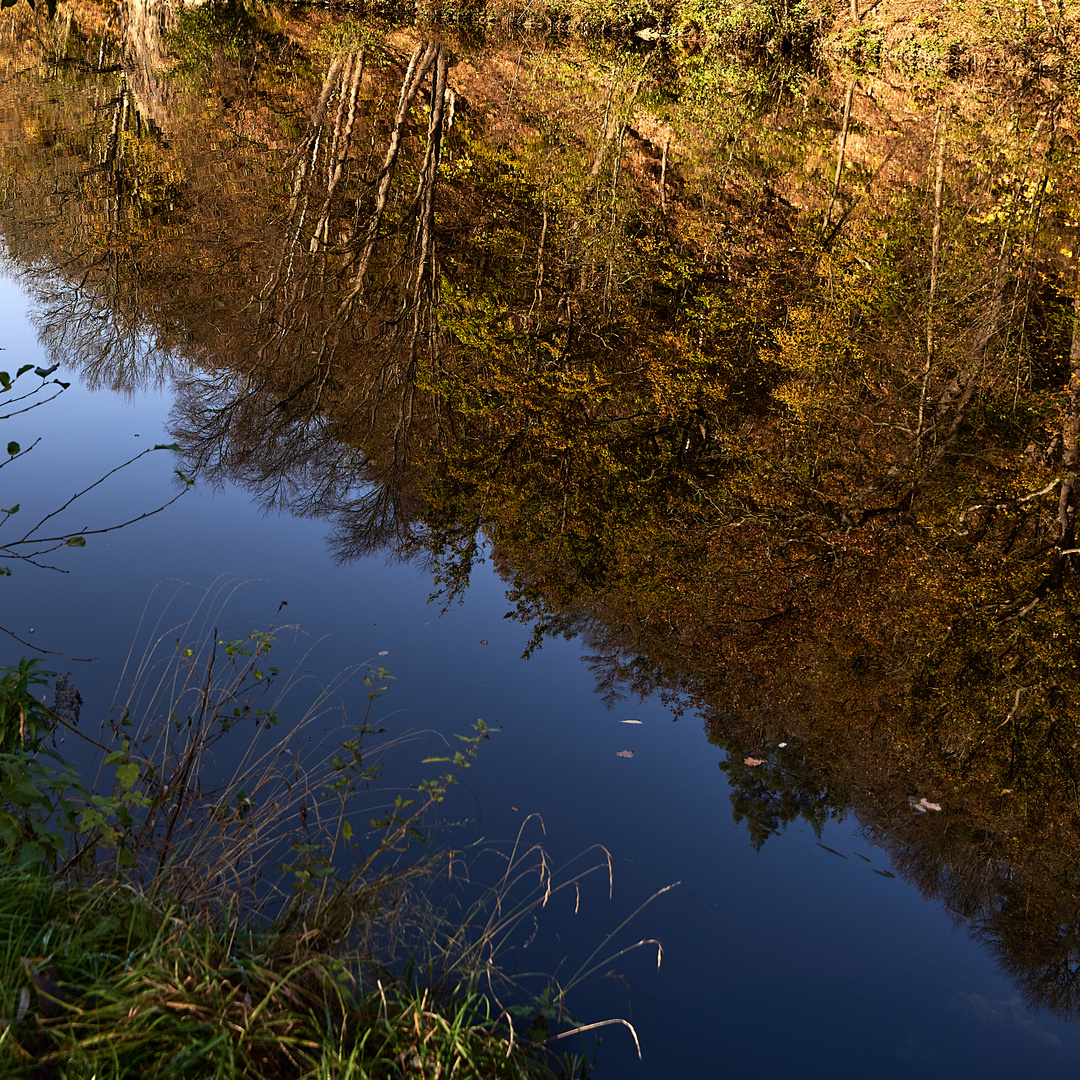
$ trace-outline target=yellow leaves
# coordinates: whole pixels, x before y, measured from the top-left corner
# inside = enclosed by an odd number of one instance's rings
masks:
[[[1000,222],[1010,222],[1028,214],[1035,200],[1040,197],[1040,191],[1044,196],[1051,194],[1055,188],[1054,179],[1047,179],[1044,191],[1041,180],[1023,179],[1007,173],[999,177],[994,184],[995,191],[1000,192],[994,204],[980,214],[974,216],[973,221],[978,224],[992,224]]]
[[[806,305],[790,309],[787,327],[776,332],[776,357],[782,367],[803,376],[815,376],[828,367],[822,352],[821,314],[817,311]]]
[[[1000,205],[993,207],[981,214],[974,217],[974,221],[979,224],[992,224],[1001,221],[1010,220],[1013,216],[1008,206]]]
[[[773,390],[773,397],[782,404],[786,406],[795,419],[802,422],[808,421],[823,406],[823,400],[807,381],[796,379],[782,384]]]
[[[854,338],[842,311],[835,306],[824,311],[807,305],[791,308],[786,327],[776,331],[774,348],[768,353],[779,367],[794,376],[782,382],[772,390],[773,398],[786,407],[791,417],[799,422],[806,422],[836,399],[839,384],[847,373],[864,371],[871,366],[866,354]]]

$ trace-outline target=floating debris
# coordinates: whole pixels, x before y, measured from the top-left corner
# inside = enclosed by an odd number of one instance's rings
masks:
[[[631,750],[623,750],[616,752],[616,756],[622,758],[633,758],[635,753]]]
[[[744,759],[744,764],[751,767],[756,767],[765,763],[763,758],[762,759],[749,756]]]
[[[940,804],[929,802],[925,797],[918,799],[912,796],[907,798],[909,803],[916,814],[924,814],[930,811],[940,812],[943,808]]]
[[[624,719],[619,722],[625,724],[637,725],[641,725],[645,722],[639,719]]]

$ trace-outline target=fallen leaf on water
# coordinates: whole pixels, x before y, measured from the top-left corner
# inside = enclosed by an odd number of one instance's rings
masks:
[[[616,756],[622,758],[633,758],[635,753],[631,750],[624,750],[616,752]]]
[[[626,724],[639,725],[643,724],[643,721],[639,719],[625,719],[620,721],[621,723]]]
[[[748,756],[744,760],[744,764],[751,767],[756,767],[764,764],[764,759],[760,759]]]

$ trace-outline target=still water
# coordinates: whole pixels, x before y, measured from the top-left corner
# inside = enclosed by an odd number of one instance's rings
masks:
[[[4,626],[41,647],[94,660],[76,664],[51,656],[48,663],[72,674],[85,699],[84,720],[108,709],[143,616],[171,599],[176,612],[224,579],[243,581],[225,608],[231,634],[267,625],[281,599],[302,636],[282,633],[286,650],[322,681],[361,661],[383,664],[394,678],[380,704],[392,733],[417,733],[392,764],[403,781],[442,735],[467,731],[478,716],[497,730],[445,810],[442,838],[455,845],[480,840],[506,847],[530,813],[543,819],[545,846],[559,863],[602,843],[614,858],[613,898],[598,876],[586,889],[576,917],[567,905],[545,914],[525,965],[573,968],[650,895],[675,882],[612,941],[611,951],[647,936],[663,942],[663,963],[647,948],[612,965],[627,983],[592,980],[570,1002],[585,1022],[626,1015],[643,1044],[639,1063],[628,1033],[610,1028],[597,1058],[597,1077],[700,1075],[863,1077],[1073,1076],[1080,1044],[1077,1028],[1026,1009],[992,960],[945,911],[889,872],[889,858],[862,838],[857,820],[829,821],[819,840],[806,825],[793,826],[755,852],[742,825],[733,825],[727,785],[695,715],[673,716],[657,699],[603,706],[576,642],[552,641],[523,661],[524,629],[505,620],[505,585],[488,562],[477,567],[464,601],[441,613],[423,569],[376,555],[341,567],[327,554],[323,523],[262,512],[236,487],[197,486],[163,513],[64,553],[60,573],[19,566],[5,585]],[[126,396],[87,390],[76,381],[57,401],[4,426],[9,439],[43,438],[21,471],[4,474],[4,499],[51,508],[150,442],[169,442],[170,387]],[[126,520],[173,493],[171,457],[160,451],[124,474],[72,527]],[[8,277],[2,293],[6,364],[45,363],[20,288]],[[25,651],[9,640],[0,654],[11,663]],[[534,822],[525,835],[542,838]]]
[[[642,939],[658,941],[603,964],[569,999],[584,1024],[623,1016],[636,1029],[604,1028],[595,1077],[1073,1077],[1080,1056],[1069,935],[1075,791],[1051,805],[1039,783],[1068,790],[1071,646],[1062,587],[1069,527],[1047,545],[1067,458],[1053,437],[1069,355],[1068,230],[1076,230],[1068,113],[1054,94],[1031,91],[974,119],[961,87],[948,108],[926,90],[747,70],[694,55],[535,50],[530,83],[507,58],[425,44],[433,104],[409,104],[401,74],[413,43],[389,32],[366,69],[358,29],[304,13],[247,41],[259,64],[223,49],[204,60],[196,22],[172,82],[158,82],[164,55],[132,56],[105,26],[80,43],[72,23],[3,90],[5,257],[0,299],[3,368],[53,365],[70,386],[53,402],[2,422],[6,439],[34,449],[0,473],[0,503],[35,522],[145,448],[166,443],[80,498],[53,525],[88,538],[4,579],[1,624],[79,687],[85,724],[106,717],[125,687],[127,658],[209,595],[223,639],[278,623],[275,662],[324,686],[346,670],[384,667],[390,676],[375,706],[388,791],[406,787],[480,717],[494,731],[432,825],[434,842],[471,850],[482,881],[485,849],[538,841],[567,875],[609,853],[613,869],[558,897],[512,945],[507,967],[571,974]],[[1052,550],[1058,563],[1034,599],[992,596],[995,613],[1037,613],[1001,647],[994,618],[954,634],[949,619],[1018,582]],[[392,512],[347,522],[371,491],[388,491]],[[346,715],[359,721],[367,703],[358,677],[341,690]],[[907,711],[875,678],[913,685]],[[11,664],[30,649],[4,634],[0,662]],[[944,641],[975,642],[958,671]],[[907,802],[929,797],[946,808],[917,817]]]

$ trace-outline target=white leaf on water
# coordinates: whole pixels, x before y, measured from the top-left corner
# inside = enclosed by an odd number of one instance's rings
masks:
[[[918,814],[924,814],[930,811],[939,812],[943,809],[941,805],[936,803],[930,802],[924,797],[918,798],[911,796],[907,799],[913,811]]]
[[[643,721],[639,719],[624,719],[619,722],[625,724],[638,725],[642,725]]]

